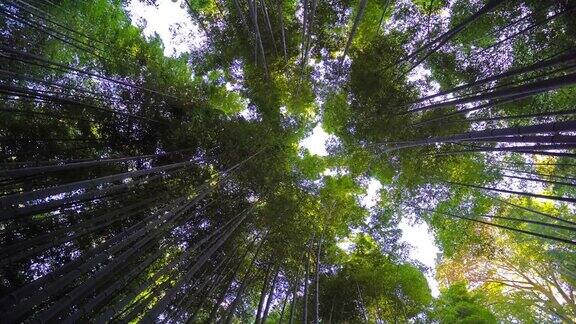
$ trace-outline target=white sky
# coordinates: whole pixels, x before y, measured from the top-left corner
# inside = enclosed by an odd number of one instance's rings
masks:
[[[160,36],[164,44],[164,54],[167,56],[177,56],[183,53],[188,52],[190,48],[197,48],[206,42],[206,38],[200,30],[198,25],[194,21],[187,12],[186,8],[181,1],[174,2],[169,0],[158,0],[158,7],[151,5],[147,5],[137,0],[132,0],[126,7],[130,16],[133,25],[138,26],[141,22],[145,21],[143,32],[145,36],[149,37],[156,33]]]
[[[426,273],[426,277],[434,297],[439,296],[439,286],[437,281],[435,278],[435,272],[437,256],[440,251],[434,241],[434,237],[430,231],[429,226],[424,222],[416,224],[411,224],[404,216],[399,224],[399,227],[402,231],[402,241],[407,243],[412,246],[409,253],[409,257],[414,260],[417,260],[431,269],[431,273]]]
[[[315,155],[324,156],[328,155],[325,144],[328,139],[332,136],[324,131],[322,127],[322,123],[318,123],[313,130],[311,134],[300,142],[300,146],[309,150],[311,154]]]
[[[379,201],[379,191],[383,188],[382,184],[378,180],[374,178],[370,178],[368,185],[366,189],[367,193],[361,200],[362,205],[365,207],[369,209],[377,205]]]
[[[165,48],[163,53],[167,56],[177,56],[203,44],[207,40],[180,2],[175,2],[168,0],[160,0],[158,7],[146,5],[138,1],[133,0],[126,7],[134,25],[138,26],[145,20],[143,34],[148,37],[156,33],[161,37]],[[426,223],[416,224],[411,224],[404,217],[399,226],[402,231],[402,240],[412,247],[409,253],[410,258],[418,261],[430,268],[435,269],[437,254],[439,250],[435,244],[433,235],[429,232],[429,228]],[[311,134],[300,142],[300,146],[309,150],[312,155],[327,156],[325,143],[332,136],[322,129],[322,123],[317,123]],[[382,186],[378,180],[372,178],[367,185],[367,194],[362,198],[361,202],[367,209],[379,203],[379,192]],[[438,284],[432,272],[426,276],[432,291],[433,296],[438,296]],[[415,81],[425,75],[427,71],[417,71],[411,81]]]

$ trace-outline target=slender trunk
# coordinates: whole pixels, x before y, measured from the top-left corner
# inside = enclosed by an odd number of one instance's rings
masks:
[[[417,100],[413,104],[428,100],[440,96],[459,91],[467,89],[484,84],[519,75],[532,72],[557,65],[574,61],[576,58],[576,52],[570,51],[564,54],[558,55],[549,59],[536,62],[527,66],[509,70],[505,72],[481,79],[443,91],[437,93],[432,95],[426,96]]]
[[[135,298],[141,294],[145,290],[152,286],[156,285],[164,276],[170,276],[170,272],[179,264],[183,264],[181,268],[185,268],[192,260],[190,257],[192,253],[196,251],[197,248],[201,246],[222,230],[223,226],[212,233],[197,241],[195,237],[193,238],[194,242],[186,251],[166,265],[159,271],[155,272],[153,276],[137,286],[137,287],[130,289],[128,293],[116,303],[105,308],[94,321],[98,323],[107,321],[114,316],[117,317],[122,315],[126,311],[125,307],[129,304],[134,302]],[[164,286],[169,285],[166,282]]]
[[[246,287],[249,283],[251,279],[252,275],[252,271],[256,260],[266,240],[267,234],[261,241],[258,248],[253,257],[250,263],[239,287],[237,291],[236,296],[228,308],[226,318],[221,319],[219,322],[222,323],[230,324],[233,318],[234,312],[239,302]]]
[[[493,219],[499,219],[506,220],[523,223],[529,223],[548,227],[552,227],[554,228],[576,232],[576,227],[561,225],[537,221],[512,217],[499,216],[491,215],[478,215],[479,217],[483,217]]]
[[[79,308],[72,314],[65,319],[66,322],[71,323],[77,322],[81,317],[89,315],[100,304],[110,297],[117,293],[123,288],[131,282],[156,260],[163,253],[159,250],[150,256],[143,262],[134,267],[128,272],[116,280],[102,292],[90,299],[88,303]]]
[[[560,217],[552,215],[536,210],[507,201],[493,196],[488,196],[493,199],[510,206],[526,211],[546,217],[550,219],[551,219],[562,222],[567,224],[576,225],[576,222],[574,222],[560,218]]]
[[[220,323],[231,324],[234,318],[234,313],[238,305],[247,286],[249,286],[253,281],[253,277],[250,273],[246,273],[244,278],[240,286],[237,291],[236,295],[232,303],[228,308],[226,312],[226,317],[221,318]]]
[[[152,173],[172,170],[184,167],[190,165],[196,161],[186,161],[168,165],[141,170],[111,175],[93,179],[80,181],[38,190],[30,192],[5,196],[0,198],[0,206],[7,206],[10,204],[23,203],[31,200],[38,199],[55,195],[65,192],[88,188],[95,188],[100,185],[117,181],[120,181],[128,178],[132,178],[150,174]]]
[[[177,283],[161,298],[147,314],[145,318],[154,322],[160,314],[164,308],[168,306],[173,297],[178,291],[182,283],[188,281],[208,260],[229,238],[246,218],[251,212],[253,208],[250,209],[243,212],[241,218],[207,251],[199,257],[199,259]]]
[[[230,251],[223,251],[218,255],[214,256],[221,259],[215,267],[209,265],[205,267],[203,272],[198,276],[193,276],[185,286],[189,286],[187,291],[181,291],[181,295],[178,302],[173,302],[169,308],[176,309],[172,316],[168,316],[164,318],[163,322],[169,322],[173,319],[178,322],[194,322],[195,318],[203,306],[206,301],[212,294],[217,287],[221,285],[221,280],[227,277],[233,270],[229,267],[233,262],[235,258],[242,262],[246,254],[239,258],[234,257],[238,251],[238,244],[235,244]],[[197,306],[190,317],[191,308],[195,301]],[[196,283],[203,279],[201,284]],[[181,268],[188,267],[187,265]]]
[[[544,4],[542,6],[535,9],[529,13],[515,20],[511,21],[505,25],[496,29],[487,35],[496,38],[498,38],[504,30],[508,29],[513,26],[530,18],[538,16],[548,11],[549,7],[554,3],[546,1],[543,1]],[[483,37],[477,38],[478,39],[484,39],[484,35]]]
[[[85,38],[90,41],[85,43],[89,45],[91,41],[92,42],[101,44],[102,45],[108,46],[108,44],[94,37],[91,37],[85,34],[74,29],[70,28],[63,24],[58,23],[55,19],[51,19],[48,17],[53,17],[52,15],[45,11],[39,9],[23,1],[22,4],[33,9],[33,10],[25,8],[25,7],[13,2],[11,5],[16,7],[20,10],[32,15],[40,18],[46,22],[63,29],[76,35],[80,37]]]
[[[76,302],[83,299],[89,294],[94,292],[98,283],[108,280],[109,276],[113,276],[125,265],[129,264],[129,258],[136,252],[135,249],[129,248],[128,250],[120,255],[118,259],[119,263],[104,271],[101,271],[89,280],[83,283],[69,292],[62,298],[57,300],[52,306],[38,314],[37,317],[47,321],[60,321],[59,314],[66,309],[69,309]],[[146,252],[153,248],[153,241],[148,239],[136,245],[135,248],[142,252]]]
[[[565,143],[543,144],[536,143],[535,145],[518,145],[510,146],[494,147],[490,147],[474,144],[468,144],[468,142],[460,143],[453,143],[460,146],[467,147],[471,149],[471,151],[493,151],[516,152],[542,152],[550,150],[569,150],[575,148],[576,144],[572,143]],[[479,142],[490,142],[488,141],[500,142],[491,138],[486,140],[482,140]],[[508,140],[504,142],[508,142]]]
[[[25,52],[20,51],[16,49],[6,46],[0,44],[0,50],[18,56],[19,60],[24,58],[43,63],[73,72],[76,74],[81,75],[89,76],[108,81],[131,88],[140,90],[154,94],[172,98],[178,100],[179,98],[175,96],[170,95],[154,90],[139,86],[123,81],[115,79],[88,71],[75,68],[70,66],[46,59],[40,56]],[[8,59],[15,59],[15,56],[9,56]]]
[[[495,148],[489,147],[485,147],[473,149],[452,151],[434,154],[437,155],[450,155],[466,153],[485,152],[511,152],[521,154],[540,155],[544,156],[567,157],[576,158],[576,153],[558,152],[553,152],[540,150],[536,145],[534,148],[528,147],[501,147]],[[553,150],[558,149],[566,149],[561,147],[561,145],[557,145],[557,147],[552,146],[551,145],[549,149]],[[567,148],[574,147],[571,146]]]
[[[382,24],[384,20],[385,14],[387,13],[388,7],[390,4],[391,0],[386,0],[386,3],[384,5],[381,17],[379,21],[378,26],[379,29],[382,28]]]
[[[258,237],[254,237],[254,238],[240,259],[239,263],[237,265],[234,269],[232,274],[229,279],[227,283],[217,299],[211,311],[208,316],[207,323],[212,323],[216,322],[216,316],[219,308],[231,287],[238,274],[239,271],[242,266],[245,259],[249,252],[253,250],[255,242]],[[261,241],[258,248],[256,253],[258,252],[263,241]]]
[[[467,114],[468,113],[485,109],[491,109],[498,106],[518,100],[525,98],[530,95],[519,95],[504,99],[496,100],[491,101],[485,104],[483,104],[470,108],[460,109],[453,112],[449,113],[436,117],[427,119],[416,123],[410,124],[411,127],[421,127],[428,124],[441,121],[455,116]]]
[[[202,18],[196,10],[195,11],[191,4],[189,0],[184,1],[188,7],[190,15],[195,19],[202,30],[205,34],[206,38],[210,40],[211,36],[210,38],[211,33],[210,32],[206,26]]]
[[[564,135],[522,135],[520,136],[513,136],[515,137],[505,136],[495,137],[487,139],[481,140],[484,142],[497,142],[504,143],[502,142],[511,143],[529,143],[548,144],[550,143],[557,144],[576,143],[576,136]]]
[[[520,79],[514,79],[506,81],[500,79],[500,82],[487,85],[483,87],[481,86],[468,88],[458,94],[454,94],[449,100],[456,100],[469,98],[474,95],[495,91],[499,89],[509,89],[510,87],[524,84],[528,84],[531,82],[542,80],[555,76],[562,75],[572,70],[576,67],[576,63],[573,61],[568,64],[562,65],[548,69],[538,74],[534,73]],[[532,96],[534,94],[528,93],[517,96],[520,98],[524,98]]]
[[[473,118],[467,119],[466,121],[471,123],[476,122],[484,122],[506,120],[519,119],[526,118],[549,117],[557,117],[567,115],[571,115],[576,114],[576,110],[571,109],[569,110],[564,110],[545,112],[541,113],[527,114],[516,115],[502,116],[491,117]],[[450,124],[454,124],[458,123],[459,125],[463,121],[454,121],[452,122],[444,122],[443,125]]]
[[[322,247],[323,235],[319,237],[316,257],[315,282],[315,318],[314,322],[315,324],[319,324],[320,317],[319,310],[320,301],[319,300],[319,284],[320,260],[320,256]]]
[[[2,69],[0,69],[0,73],[5,75],[12,80],[16,79],[21,80],[28,81],[49,86],[58,88],[63,90],[63,92],[75,92],[92,95],[90,98],[103,101],[105,99],[114,102],[125,100],[119,96],[113,94],[109,95],[99,92],[77,87],[75,86],[58,83],[27,76],[14,72]]]
[[[334,307],[334,300],[333,298],[331,305],[329,317],[328,323],[331,324],[332,322],[332,318]]]
[[[576,187],[576,183],[565,182],[550,180],[534,178],[524,177],[505,174],[504,173],[503,177],[521,180],[539,182],[551,185],[559,185],[572,187]]]
[[[280,273],[279,266],[278,266],[276,270],[276,273],[273,280],[271,285],[269,294],[267,299],[265,309],[264,307],[264,312],[261,319],[260,323],[265,324],[266,324],[266,319],[267,319],[271,304],[272,300],[273,300],[274,294],[275,289],[279,273]]]
[[[163,220],[162,227],[156,229],[154,235],[147,235],[141,240],[131,247],[119,255],[108,265],[102,268],[91,278],[87,280],[67,294],[61,300],[56,302],[53,306],[39,314],[39,318],[46,319],[50,319],[57,316],[59,312],[67,308],[73,303],[83,298],[88,294],[96,290],[99,284],[111,276],[115,276],[118,271],[122,271],[127,262],[134,256],[136,252],[141,253],[154,246],[155,239],[166,230],[170,228],[170,220],[184,213],[192,207],[189,203],[179,207],[175,211],[162,215],[161,220]],[[201,261],[197,262],[189,271],[197,271],[200,266],[203,265],[206,260],[201,257]],[[223,235],[225,239],[229,237],[235,228]],[[213,247],[206,254],[212,255],[215,250]],[[219,241],[214,245],[218,247],[225,242]],[[237,222],[242,222],[246,215]]]
[[[119,115],[143,121],[160,124],[164,124],[164,122],[148,118],[144,116],[137,115],[95,105],[80,101],[62,97],[57,94],[51,95],[48,93],[40,91],[35,89],[3,84],[4,85],[0,85],[0,93],[34,99],[39,99],[63,105],[74,106],[78,106],[115,115]]]
[[[92,55],[101,60],[105,59],[96,52],[100,50],[82,41],[70,36],[63,33],[46,25],[35,22],[28,19],[24,16],[15,13],[11,13],[8,11],[0,8],[0,13],[6,17],[12,20],[26,25],[33,29],[38,31],[44,33],[49,36],[88,54]]]
[[[311,11],[309,15],[308,22],[308,32],[306,37],[306,41],[304,57],[303,62],[303,70],[309,59],[309,54],[311,42],[312,30],[317,4],[317,0],[312,0],[312,6]]]
[[[441,137],[436,137],[425,139],[404,142],[404,144],[398,145],[390,149],[390,151],[404,148],[413,147],[430,144],[443,143],[455,143],[463,141],[481,140],[504,136],[512,136],[529,135],[543,133],[570,132],[576,131],[576,121],[567,121],[563,122],[555,122],[539,124],[527,126],[521,126],[498,129],[489,129],[481,131],[474,131],[461,134]]]
[[[0,112],[5,112],[18,115],[30,115],[29,118],[38,117],[46,117],[58,120],[59,121],[65,120],[82,121],[102,125],[106,124],[102,121],[97,121],[93,119],[81,118],[65,116],[58,114],[45,112],[31,111],[27,111],[18,109],[14,109],[0,108]],[[1,98],[7,100],[13,100],[15,99],[9,98]]]
[[[534,166],[551,166],[560,167],[564,166],[571,167],[576,167],[576,164],[570,163],[540,163],[520,162],[513,162],[503,161],[501,162],[502,164],[513,165]]]
[[[271,39],[273,46],[274,52],[277,54],[276,40],[275,39],[274,34],[269,17],[268,10],[266,6],[266,1],[264,0],[260,0],[261,2],[261,7],[264,17],[265,17],[269,33],[270,33]]]
[[[255,324],[259,324],[260,322],[262,311],[262,307],[264,307],[264,303],[266,296],[268,285],[269,277],[272,271],[272,265],[273,264],[269,263],[266,270],[264,278],[262,284],[262,288],[260,293],[260,297],[256,313],[255,320]]]
[[[254,27],[254,29],[256,36],[257,43],[259,46],[261,53],[263,62],[263,66],[265,71],[265,75],[269,78],[269,75],[265,52],[259,28],[258,20],[257,5],[256,0],[248,0],[250,11],[251,9],[251,16]]]
[[[82,296],[87,292],[104,277],[114,273],[116,269],[121,269],[121,265],[132,257],[136,252],[141,250],[152,242],[162,233],[173,218],[178,217],[194,206],[195,201],[183,204],[184,198],[176,200],[176,208],[172,204],[134,225],[105,243],[80,256],[79,258],[47,276],[30,284],[10,295],[12,302],[16,302],[21,298],[31,293],[29,298],[15,306],[9,314],[15,319],[21,317],[35,305],[44,299],[56,294],[65,288],[77,278],[87,272],[100,263],[108,259],[112,255],[120,251],[134,242],[134,244],[114,258],[110,263],[99,269],[95,275],[64,297],[65,303],[57,303],[51,308],[43,312],[43,316],[53,316],[75,299],[71,296]],[[33,289],[42,285],[43,289],[39,292]],[[159,225],[163,226],[157,229]]]
[[[505,189],[501,189],[495,188],[476,185],[449,181],[444,182],[453,185],[461,186],[491,191],[519,195],[529,197],[545,199],[565,202],[576,203],[576,198],[557,196],[540,194],[536,194],[528,192],[523,192]]]
[[[514,169],[507,168],[497,167],[499,170],[517,173],[522,173],[534,176],[541,177],[559,179],[567,180],[572,181],[576,181],[576,178],[572,177],[564,176],[549,174],[545,174],[536,172],[526,171]]]
[[[248,25],[247,20],[238,1],[240,0],[233,0],[233,2],[237,11],[237,12],[241,19],[242,24],[244,27],[247,33],[250,33],[250,29]]]
[[[89,234],[106,227],[123,219],[137,215],[143,211],[142,207],[146,207],[144,210],[149,208],[151,204],[165,197],[152,197],[137,203],[133,205],[129,205],[112,212],[102,215],[63,229],[49,232],[49,233],[32,238],[15,242],[0,249],[0,265],[4,265],[33,256],[53,247],[55,247],[63,243],[72,241],[78,238]],[[91,226],[91,223],[100,221],[105,220],[105,222]],[[74,233],[69,235],[66,233]],[[113,217],[119,215],[119,217]]]
[[[0,170],[0,177],[9,177],[26,176],[51,172],[58,172],[74,170],[79,168],[83,168],[112,163],[118,163],[135,160],[152,159],[159,158],[161,157],[183,152],[183,150],[182,150],[158,154],[154,154],[107,159],[94,160],[54,165],[33,167],[28,167],[19,169],[5,170]]]
[[[0,220],[3,219],[13,218],[17,215],[21,215],[30,214],[66,204],[71,202],[105,196],[111,192],[115,192],[128,189],[139,183],[148,182],[156,178],[162,178],[164,172],[175,170],[179,169],[197,161],[192,160],[187,162],[182,162],[154,168],[112,175],[90,180],[86,180],[48,188],[21,194],[17,194],[0,197],[0,204],[6,200],[10,201],[14,200],[19,201],[23,199],[30,199],[39,198],[56,194],[66,191],[81,189],[88,185],[94,187],[97,185],[113,181],[123,180],[121,178],[130,178],[155,172],[163,172],[157,175],[147,178],[130,182],[124,183],[96,191],[87,192],[57,200],[48,202],[42,204],[32,205],[15,209],[11,209],[3,207],[4,210],[0,210]],[[252,155],[229,168],[219,173],[217,179],[221,181],[264,151],[269,147],[264,147]]]
[[[112,318],[112,321],[127,323],[133,322],[134,319],[140,314],[144,313],[156,297],[162,293],[164,289],[168,287],[170,282],[170,277],[166,278],[168,279],[159,280],[150,291],[150,293],[142,296],[134,296],[136,297],[132,304],[130,304],[127,308],[122,310],[119,314]],[[145,322],[141,320],[140,322]]]
[[[163,178],[167,178],[167,174],[160,174],[130,182],[111,186],[104,189],[86,192],[56,200],[40,203],[42,204],[30,205],[15,209],[0,209],[0,220],[18,219],[18,216],[28,216],[70,205],[77,202],[87,202],[97,199],[110,197],[131,190],[136,190],[145,185]],[[168,176],[172,176],[169,173]]]
[[[309,5],[308,4],[308,0],[303,0],[303,20],[301,38],[301,56],[302,62],[304,61],[304,57],[306,42],[307,37],[308,19],[308,9]]]
[[[398,64],[404,61],[408,61],[415,57],[422,52],[428,50],[428,51],[421,59],[417,60],[405,74],[407,74],[431,55],[472,23],[485,14],[495,9],[497,6],[506,1],[507,0],[491,0],[482,7],[482,8],[445,33],[441,35],[432,41],[422,46],[411,54],[397,63]]]
[[[365,321],[365,323],[368,323],[368,317],[362,296],[358,283],[356,283],[357,291],[358,294],[361,311]]]
[[[221,281],[226,278],[230,271],[227,272],[221,271],[218,275],[213,281],[212,285],[200,299],[200,303],[195,307],[195,311],[192,312],[191,316],[180,319],[182,313],[187,310],[192,306],[192,297],[189,302],[185,304],[176,316],[176,320],[181,320],[186,323],[195,323],[198,315],[203,308],[205,303],[208,299],[215,291],[218,287]],[[242,262],[242,259],[239,261]]]
[[[476,57],[486,52],[491,49],[498,47],[498,46],[511,40],[518,36],[523,34],[535,28],[543,25],[561,16],[568,13],[574,9],[570,9],[572,10],[567,10],[551,15],[524,28],[502,39],[495,43],[476,52],[470,54],[467,58],[469,60],[473,60],[476,55]]]
[[[283,49],[284,59],[287,60],[287,52],[285,36],[284,17],[283,19],[284,14],[283,5],[283,0],[277,0],[278,6],[278,12],[281,30],[282,44]]]
[[[178,322],[183,322],[182,318],[183,313],[190,308],[193,303],[199,299],[198,311],[202,306],[215,287],[218,286],[219,281],[225,274],[224,268],[228,266],[237,250],[235,247],[234,249],[229,257],[224,256],[215,267],[206,269],[204,274],[206,277],[201,284],[190,287],[188,292],[183,292],[179,302],[175,303],[173,307],[177,310],[174,314],[174,316],[166,317],[163,321],[163,323],[169,322],[173,319]],[[209,288],[205,290],[206,286]],[[212,284],[208,286],[211,282]]]
[[[287,305],[288,298],[290,294],[290,285],[288,285],[288,290],[287,288],[286,294],[282,303],[281,311],[280,313],[279,322],[277,323],[281,324],[284,318],[286,303]]]
[[[304,286],[303,305],[303,309],[302,320],[304,324],[308,323],[308,282],[309,276],[310,258],[310,254],[312,250],[312,247],[313,239],[312,239],[309,244],[308,250],[305,254],[305,259],[306,257],[305,264]]]
[[[553,240],[574,245],[576,245],[576,241],[544,234],[533,232],[502,225],[484,221],[477,219],[458,215],[450,213],[435,211],[429,209],[425,209],[414,206],[416,208],[422,210],[434,212],[438,213],[455,218],[471,221],[483,224],[500,228],[520,233],[526,234],[537,237]]]
[[[411,113],[422,111],[427,111],[436,109],[445,108],[450,106],[492,99],[504,99],[517,96],[526,96],[526,97],[572,85],[576,83],[576,72],[568,74],[517,86],[481,94],[443,102],[429,105],[422,107],[410,109],[406,112]]]
[[[360,0],[358,11],[355,17],[350,33],[348,38],[342,55],[340,58],[340,66],[342,66],[344,60],[352,43],[354,37],[358,27],[364,14],[367,4],[368,0]]]
[[[294,287],[292,293],[291,305],[290,310],[289,320],[289,324],[293,324],[293,322],[296,300],[298,287],[299,285],[299,281],[296,277],[294,284]]]

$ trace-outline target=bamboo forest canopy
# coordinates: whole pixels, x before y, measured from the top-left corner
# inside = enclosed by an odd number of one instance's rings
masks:
[[[576,2],[572,0],[242,0],[2,0],[0,4],[0,319],[4,323],[38,322],[287,323],[576,323]],[[147,20],[131,19],[130,7],[168,7],[183,14],[187,23],[171,25],[170,32],[180,43],[177,53],[166,47],[171,38],[145,34]],[[425,235],[428,228],[439,251],[434,265],[416,259],[404,236]],[[326,143],[311,134],[326,133]]]

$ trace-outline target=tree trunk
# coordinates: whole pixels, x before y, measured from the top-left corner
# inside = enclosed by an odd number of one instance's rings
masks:
[[[292,293],[292,297],[290,311],[289,320],[289,324],[293,324],[293,322],[295,307],[296,300],[298,287],[299,285],[299,281],[296,277],[294,284],[294,288]]]
[[[365,323],[368,323],[368,317],[362,296],[358,283],[356,283],[357,291],[358,294],[361,311],[365,321]]]
[[[484,84],[504,79],[510,77],[532,72],[557,65],[574,61],[576,58],[576,52],[572,51],[549,59],[536,62],[527,66],[508,70],[508,71],[488,77],[462,85],[446,90],[437,93],[432,95],[426,96],[417,100],[413,104],[451,93],[467,89]]]
[[[521,135],[512,137],[510,136],[504,136],[494,137],[486,139],[480,140],[483,142],[488,142],[511,143],[526,143],[549,144],[559,144],[576,143],[576,136],[564,135]],[[467,142],[471,142],[475,140],[471,140]]]
[[[363,16],[367,5],[368,0],[360,0],[358,11],[356,15],[348,38],[345,46],[344,51],[340,59],[340,66],[342,66],[344,60],[350,47],[358,27]]]
[[[99,185],[123,180],[127,178],[132,178],[158,172],[168,171],[183,167],[194,163],[194,161],[186,161],[158,167],[147,169],[123,173],[111,175],[94,179],[80,181],[38,190],[30,192],[5,196],[0,198],[0,205],[4,206],[8,206],[9,204],[22,203],[32,200],[47,197],[65,192],[88,188],[94,188]]]
[[[285,36],[284,17],[283,19],[284,14],[283,9],[283,0],[277,0],[278,2],[278,12],[281,29],[282,45],[283,49],[284,59],[287,60],[287,50]]]
[[[407,74],[445,44],[453,38],[460,32],[483,15],[495,9],[497,6],[506,1],[507,0],[491,0],[484,5],[481,9],[458,24],[448,31],[420,48],[397,63],[398,64],[404,61],[408,61],[415,57],[420,53],[431,48],[421,59],[417,60],[405,74]]]
[[[310,258],[310,254],[312,250],[312,247],[313,239],[312,239],[309,244],[308,250],[305,254],[305,259],[306,257],[305,264],[304,286],[303,305],[303,312],[302,316],[303,320],[302,320],[304,324],[308,323],[308,282],[309,276]]]
[[[481,223],[487,225],[496,227],[533,236],[548,239],[570,244],[576,245],[576,241],[544,234],[523,230],[511,227],[484,221],[478,219],[466,217],[454,214],[426,209],[413,206],[414,207],[421,210],[425,210],[438,213],[455,218]]]
[[[530,181],[539,182],[551,185],[559,185],[572,187],[576,187],[576,184],[568,182],[555,181],[551,180],[533,178],[510,175],[504,174],[503,177],[516,179],[521,180],[525,180]]]
[[[556,196],[549,195],[537,194],[526,192],[522,192],[505,189],[501,189],[481,186],[470,184],[456,182],[446,181],[444,182],[453,185],[462,186],[479,189],[491,191],[498,192],[513,194],[530,197],[537,198],[552,200],[576,203],[576,198]]]
[[[23,61],[24,58],[57,67],[66,70],[73,72],[76,74],[88,76],[108,81],[124,86],[167,97],[178,100],[178,97],[167,94],[154,90],[139,86],[123,81],[111,78],[106,76],[75,68],[70,66],[46,59],[37,55],[25,52],[20,51],[10,47],[6,46],[0,44],[0,50],[15,55],[18,59]],[[15,59],[15,56],[9,56],[9,59]]]
[[[258,23],[257,12],[257,5],[256,0],[248,0],[252,21],[254,26],[254,30],[256,35],[256,42],[259,46],[261,53],[263,61],[263,66],[265,71],[265,75],[269,78],[269,75],[266,58],[264,49],[260,32]]]
[[[28,176],[38,174],[42,174],[50,172],[58,172],[67,171],[112,163],[118,163],[135,160],[151,159],[183,152],[183,149],[178,151],[170,152],[159,154],[153,154],[109,159],[95,160],[64,164],[44,166],[20,168],[21,169],[0,170],[0,177],[13,177]]]
[[[530,83],[481,94],[443,102],[432,104],[422,107],[410,109],[406,112],[413,113],[422,111],[426,111],[443,108],[456,105],[469,103],[486,100],[497,99],[503,99],[520,96],[522,97],[526,97],[576,84],[576,72],[564,75],[537,81]]]
[[[242,281],[237,291],[236,296],[233,301],[228,308],[226,319],[222,319],[218,322],[229,324],[232,322],[233,315],[238,303],[239,302],[244,290],[248,284],[252,276],[251,272],[254,266],[256,260],[267,237],[264,237],[260,243],[258,248],[253,257],[249,265]]]
[[[286,303],[287,305],[288,298],[290,294],[290,286],[288,283],[288,288],[286,292],[286,294],[282,303],[282,305],[279,320],[278,324],[281,324],[284,318]]]
[[[319,310],[320,303],[319,298],[319,286],[320,256],[322,247],[323,235],[321,235],[318,241],[318,244],[316,258],[315,280],[315,319],[314,323],[319,324],[320,317]]]
[[[570,132],[576,131],[576,121],[567,121],[563,122],[555,122],[526,126],[522,126],[498,129],[489,129],[481,131],[474,131],[461,134],[455,135],[410,141],[405,142],[388,150],[395,150],[404,148],[413,147],[429,144],[444,143],[455,143],[463,141],[482,140],[504,136],[512,136],[529,135],[543,133]]]
[[[305,50],[304,54],[303,65],[303,70],[309,59],[309,54],[311,41],[312,31],[317,3],[318,0],[312,0],[312,4],[311,13],[310,11],[307,23],[308,21],[308,32],[306,38]]]
[[[227,285],[225,285],[225,289],[223,289],[220,295],[216,300],[216,302],[213,307],[208,317],[207,323],[212,323],[216,322],[216,317],[218,310],[220,306],[223,302],[226,295],[235,279],[236,278],[245,258],[248,254],[253,249],[255,241],[258,237],[255,237],[247,248],[240,260],[238,264],[235,268],[229,280]],[[258,245],[261,246],[263,241]],[[257,251],[261,248],[259,247]]]
[[[514,207],[533,213],[558,221],[562,222],[567,224],[576,225],[576,222],[569,221],[556,216],[552,215],[536,210],[523,206],[515,204],[505,200],[492,196],[488,196],[493,199],[510,206]]]
[[[277,50],[276,43],[273,30],[271,25],[267,7],[266,8],[266,4],[265,0],[260,0],[261,2],[261,8],[267,24],[268,30],[270,34],[273,46],[274,51],[276,54],[277,56]]]
[[[490,215],[479,215],[477,216],[482,217],[494,219],[500,219],[507,220],[524,223],[529,223],[543,226],[556,228],[566,230],[572,231],[576,232],[576,227],[562,225],[554,224],[526,219],[517,218],[513,217],[498,216]]]
[[[268,285],[269,277],[272,270],[272,265],[270,262],[267,267],[265,275],[263,281],[258,305],[255,318],[255,324],[260,324],[260,322],[262,311],[262,307],[264,307],[264,303],[266,296]]]
[[[275,288],[280,271],[279,269],[279,265],[276,270],[276,273],[273,280],[271,285],[269,294],[267,299],[265,309],[264,307],[264,312],[261,319],[260,323],[265,324],[266,324],[266,319],[267,319],[271,304],[274,294]]]
[[[523,34],[535,28],[543,25],[567,13],[572,10],[565,10],[551,15],[524,28],[498,41],[497,42],[474,53],[471,53],[466,59],[472,60],[474,57],[486,52],[491,49],[497,47],[502,44],[511,40],[518,36]]]
[[[253,208],[249,210],[242,212],[243,216],[222,236],[209,250],[202,254],[199,258],[183,277],[179,279],[175,285],[162,297],[148,313],[145,317],[153,323],[161,313],[164,308],[168,306],[172,298],[178,291],[182,283],[190,279],[208,260],[228,239],[235,231],[238,227],[246,218]]]

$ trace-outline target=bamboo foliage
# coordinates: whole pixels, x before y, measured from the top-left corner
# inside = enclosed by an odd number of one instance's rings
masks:
[[[196,43],[185,52],[165,55],[170,45],[159,36],[145,37],[129,16],[136,17],[128,5],[104,0],[88,1],[6,0],[0,6],[0,150],[0,317],[7,322],[143,322],[148,323],[319,322],[412,322],[428,316],[431,321],[470,322],[454,300],[462,297],[468,310],[486,322],[497,322],[496,317],[519,322],[568,322],[574,318],[573,273],[574,232],[576,129],[573,101],[576,76],[573,6],[569,1],[427,1],[337,2],[264,0],[183,1],[181,7],[201,33],[182,31],[175,24],[169,31]],[[448,283],[474,258],[490,258],[492,252],[529,253],[550,290],[537,283],[483,282],[459,292],[442,287],[442,297],[432,297],[422,268],[409,258],[398,223],[411,218],[425,221],[441,250],[437,264],[462,258],[455,273],[437,273]],[[325,157],[306,149],[306,139],[317,126],[329,134]],[[526,268],[519,257],[503,266]],[[488,304],[470,290],[489,292]],[[382,186],[375,194],[370,187],[379,181]],[[523,309],[531,318],[512,311]]]

